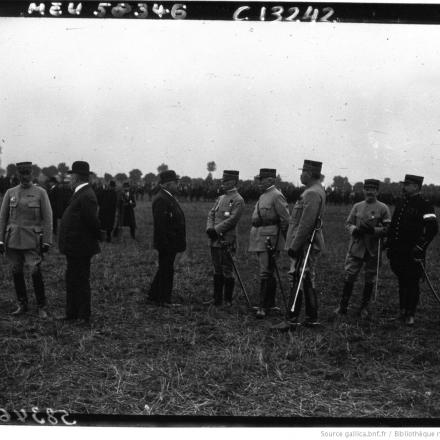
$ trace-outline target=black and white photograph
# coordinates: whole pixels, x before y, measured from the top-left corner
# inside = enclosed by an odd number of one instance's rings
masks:
[[[285,2],[183,2],[0,1],[0,425],[89,426],[300,426],[438,426],[440,418],[440,247],[438,227],[440,193],[440,4]]]

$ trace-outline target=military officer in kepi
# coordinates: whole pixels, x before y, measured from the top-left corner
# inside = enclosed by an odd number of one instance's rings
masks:
[[[262,168],[256,178],[261,194],[252,214],[252,227],[250,233],[249,252],[255,252],[257,256],[259,264],[260,291],[259,294],[259,305],[256,311],[256,318],[264,318],[275,305],[276,284],[276,280],[274,276],[274,265],[280,251],[284,249],[286,231],[288,227],[289,215],[288,204],[283,194],[275,187],[276,177],[276,170],[272,169]]]
[[[305,298],[305,310],[306,318],[304,324],[312,326],[318,324],[318,301],[315,286],[315,267],[319,254],[324,248],[324,240],[321,226],[322,218],[325,209],[326,195],[321,183],[321,175],[322,163],[310,160],[304,160],[300,181],[305,185],[305,189],[294,206],[290,218],[286,241],[286,249],[291,260],[291,266],[288,274],[291,285],[289,308],[292,307],[297,288],[296,283],[298,272],[297,261],[306,256],[311,237],[315,228],[319,228],[316,233],[306,265],[302,282],[302,289],[297,298],[293,312],[289,312],[289,325],[298,325],[302,302],[302,291]]]
[[[208,215],[206,232],[210,240],[211,254],[214,270],[214,306],[221,306],[224,298],[226,306],[231,306],[235,281],[233,273],[232,256],[236,249],[237,225],[241,217],[244,206],[244,201],[241,195],[238,193],[237,186],[239,175],[239,171],[231,170],[225,170],[223,174],[221,188],[224,192],[216,201]]]
[[[38,309],[38,317],[47,318],[45,288],[40,266],[44,253],[48,251],[52,243],[52,211],[47,193],[44,189],[31,183],[32,162],[21,162],[16,164],[19,177],[20,184],[6,191],[0,210],[0,252],[5,253],[12,266],[13,281],[19,305],[12,315],[23,315],[28,309],[28,303],[24,273],[24,266],[29,265]]]
[[[424,199],[420,194],[423,181],[423,177],[414,175],[406,175],[403,184],[403,198],[397,201],[388,233],[387,245],[391,268],[398,278],[400,310],[400,318],[404,319],[407,325],[414,325],[414,318],[420,295],[419,282],[423,273],[422,265],[425,259],[426,251],[429,244],[438,232],[438,224],[433,205]]]
[[[365,179],[363,191],[365,200],[354,204],[346,221],[345,226],[351,237],[345,263],[345,277],[342,296],[339,307],[335,311],[339,314],[346,314],[350,298],[357,278],[363,265],[365,281],[359,315],[364,318],[368,318],[369,312],[368,308],[374,287],[380,254],[384,247],[380,245],[380,240],[385,237],[391,220],[389,208],[383,203],[377,200],[380,182],[375,179]]]

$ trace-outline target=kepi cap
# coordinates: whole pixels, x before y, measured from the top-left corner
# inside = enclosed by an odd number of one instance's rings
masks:
[[[416,184],[420,186],[422,186],[424,178],[425,177],[421,176],[406,174],[403,182],[400,183],[405,184]]]
[[[16,163],[16,165],[18,173],[25,174],[30,174],[32,170],[32,162],[18,162],[20,163]]]
[[[225,183],[225,181],[236,180],[238,181],[239,177],[239,171],[231,170],[224,170],[223,173],[222,179]]]
[[[380,181],[376,179],[365,179],[364,182],[364,189],[365,189],[369,188],[378,190],[380,185]]]
[[[304,160],[304,163],[302,168],[300,168],[300,170],[305,171],[309,171],[313,173],[320,174],[322,169],[322,162],[310,160]]]
[[[263,168],[261,169],[260,170],[259,175],[255,176],[255,178],[260,180],[266,178],[276,178],[276,169]]]

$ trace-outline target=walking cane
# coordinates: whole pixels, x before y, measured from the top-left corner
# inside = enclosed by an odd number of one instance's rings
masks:
[[[427,282],[429,286],[431,291],[438,302],[440,303],[440,299],[436,292],[428,275],[426,271],[425,265],[424,265],[422,260],[416,260],[420,265],[421,266]]]
[[[242,291],[244,295],[249,308],[251,308],[251,304],[244,285],[239,272],[237,268],[233,257],[229,249],[229,244],[224,240],[223,235],[224,234],[220,234],[220,238],[219,242],[221,246],[224,250],[227,256],[230,260],[240,285]]]
[[[376,270],[376,278],[374,295],[373,302],[377,302],[376,301],[378,294],[379,273],[380,269],[381,249],[381,238],[379,238],[378,243],[377,265]]]
[[[288,309],[288,305],[286,297],[281,280],[281,279],[278,267],[276,263],[276,262],[274,254],[275,250],[273,246],[272,245],[270,237],[266,237],[266,246],[268,254],[270,259],[271,265],[273,265],[280,288],[286,312],[287,314]]]

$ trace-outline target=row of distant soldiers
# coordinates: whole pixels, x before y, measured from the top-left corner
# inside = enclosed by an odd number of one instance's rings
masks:
[[[380,182],[375,179],[365,179],[364,184],[364,200],[354,205],[346,221],[346,229],[350,235],[350,242],[345,261],[344,283],[339,307],[335,312],[342,315],[346,314],[355,283],[363,266],[365,281],[359,315],[366,319],[369,314],[369,307],[378,271],[381,253],[386,249],[392,271],[397,275],[400,307],[399,316],[408,325],[414,325],[414,317],[420,294],[419,283],[423,273],[427,247],[439,230],[433,206],[421,197],[420,192],[424,177],[407,174],[402,184],[403,197],[398,201],[392,218],[388,206],[377,200]],[[280,329],[299,325],[303,298],[305,303],[305,320],[301,323],[311,326],[318,325],[318,299],[315,287],[315,269],[317,260],[324,247],[324,240],[322,228],[326,194],[321,184],[321,162],[305,160],[300,179],[305,188],[290,214],[285,197],[275,186],[276,169],[262,169],[257,177],[261,194],[253,212],[248,251],[256,253],[259,265],[260,290],[256,318],[264,318],[275,306],[277,261],[280,251],[286,250],[290,258],[290,268],[288,274],[290,289],[288,300],[288,321],[280,324]],[[209,213],[206,231],[211,241],[211,252],[214,269],[214,303],[220,306],[224,300],[230,306],[235,282],[233,273],[234,261],[230,256],[235,250],[237,224],[243,212],[244,202],[237,190],[238,171],[224,171],[222,185],[225,192],[217,201]]]

